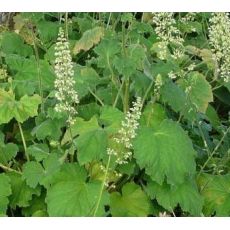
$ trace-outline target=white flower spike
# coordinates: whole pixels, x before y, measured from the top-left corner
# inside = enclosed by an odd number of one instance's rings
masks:
[[[74,105],[78,104],[79,102],[79,98],[77,93],[74,89],[75,80],[73,78],[74,73],[72,60],[69,47],[69,43],[65,37],[64,32],[62,28],[60,28],[59,31],[58,37],[55,48],[55,69],[56,79],[54,84],[55,86],[56,91],[55,96],[58,101],[58,102],[55,107],[56,112],[65,112],[68,114],[68,118],[67,122],[70,124],[74,124],[75,119],[74,118],[77,113],[76,109]]]

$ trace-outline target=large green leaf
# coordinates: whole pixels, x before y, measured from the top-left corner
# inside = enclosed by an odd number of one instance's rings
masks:
[[[204,198],[204,208],[203,210],[205,215],[210,216],[215,214],[217,216],[229,216],[230,214],[230,174],[224,175],[215,175],[203,174],[199,177],[198,182],[201,193]]]
[[[142,70],[143,68],[143,63],[145,56],[145,52],[144,48],[140,45],[139,44],[135,44],[129,46],[126,51],[127,51],[127,55],[125,56],[118,56],[114,59],[113,63],[115,67],[119,73],[120,74],[125,76],[129,76],[133,75],[136,71],[138,68],[138,70]]]
[[[80,165],[88,163],[93,161],[96,160],[98,161],[103,158],[103,157],[106,153],[107,143],[107,136],[106,132],[103,129],[99,128],[95,130],[84,134],[79,136],[75,141],[78,151],[78,155],[77,155]]]
[[[142,192],[141,187],[136,184],[132,183],[126,183],[122,189],[122,194],[121,194],[117,192],[111,193],[110,198],[110,207],[112,216],[129,217],[127,216],[136,217],[142,217],[146,216],[151,213],[151,204],[150,200],[143,190]]]
[[[156,103],[152,104],[150,103],[146,105],[142,114],[140,121],[141,126],[153,127],[154,128],[160,125],[163,120],[166,119],[166,114],[164,108],[159,104]]]
[[[168,183],[174,185],[183,183],[186,175],[195,173],[196,165],[194,160],[196,153],[193,148],[192,143],[188,136],[184,131],[177,123],[170,120],[164,120],[157,129],[149,128],[141,128],[134,142],[134,157],[136,158],[137,162],[141,168],[145,168],[146,173],[155,181],[161,185],[166,177]]]
[[[106,131],[112,134],[117,132],[121,125],[121,123],[124,118],[124,113],[116,108],[115,108],[111,106],[103,106],[101,109],[100,119],[100,123],[102,124]]]
[[[203,200],[201,196],[198,191],[196,183],[192,180],[188,178],[189,179],[182,184],[177,186],[171,186],[166,184],[160,185],[155,182],[151,181],[147,184],[147,191],[151,198],[152,199],[156,198],[159,204],[169,211],[172,211],[179,204],[183,211],[184,211],[188,212],[194,216],[200,216],[202,212]]]
[[[119,53],[119,52],[121,48],[117,40],[113,39],[105,39],[101,41],[101,42],[94,50],[98,56],[97,63],[98,67],[107,68],[111,69],[112,67],[112,61],[117,53]]]
[[[39,73],[38,70],[38,64],[35,58],[34,57],[29,59],[16,55],[8,55],[6,58],[6,62],[14,77],[13,85],[18,96],[22,96],[25,94],[31,95],[35,92],[39,92],[39,76],[41,80],[42,90],[49,90],[53,89],[53,84],[55,77],[53,68],[50,65],[48,61],[40,59],[39,64]]]
[[[5,215],[9,201],[8,197],[11,195],[11,188],[10,181],[9,177],[2,173],[0,175],[0,216],[3,215]]]
[[[56,180],[48,190],[46,200],[48,211],[49,216],[85,216],[92,216],[99,196],[99,191],[101,187],[101,183],[97,182],[90,182],[86,183],[86,171],[82,168],[81,168],[76,164],[65,164],[60,172],[57,176]],[[99,206],[98,213],[99,216],[105,216],[104,209],[105,195],[103,192],[102,197],[102,201]]]
[[[12,91],[5,91],[1,89],[0,90],[0,124],[4,123],[8,123],[11,119],[15,118],[18,121],[22,123],[30,117],[33,117],[37,115],[37,112],[38,106],[41,102],[41,100],[40,96],[36,94],[32,96],[24,95],[19,101],[15,100],[15,96]]]
[[[163,85],[162,89],[161,87],[161,92],[162,100],[168,104],[175,112],[179,112],[183,111],[184,108],[186,103],[186,95],[184,91],[175,83],[171,82],[166,83],[168,84]]]
[[[99,43],[101,39],[104,35],[104,29],[101,27],[95,27],[92,29],[90,29],[84,32],[83,35],[80,40],[77,41],[74,48],[73,53],[75,54],[80,53],[78,52],[82,50],[86,51],[93,47],[95,45]]]
[[[11,54],[18,54],[25,57],[29,56],[33,54],[33,48],[28,45],[24,44],[23,39],[17,34],[13,32],[4,32],[6,33],[2,33],[1,36],[0,47],[2,52],[8,55]]]

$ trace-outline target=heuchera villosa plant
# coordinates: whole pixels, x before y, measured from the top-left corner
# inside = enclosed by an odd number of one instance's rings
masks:
[[[145,216],[230,216],[229,176],[230,168],[229,107],[230,96],[229,73],[229,36],[230,26],[228,13],[157,13],[12,13],[8,16],[12,23],[1,22],[0,28],[0,216]]]

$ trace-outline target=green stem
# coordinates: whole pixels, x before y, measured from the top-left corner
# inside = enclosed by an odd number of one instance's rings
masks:
[[[14,172],[21,175],[22,173],[18,171],[8,167],[0,163],[0,168],[1,168],[6,171],[13,172]]]
[[[106,29],[108,29],[111,19],[112,13],[110,11],[109,16],[109,17],[106,27]]]
[[[149,86],[144,95],[142,102],[142,108],[148,95],[153,85],[154,81],[154,80],[153,78]]]
[[[68,12],[66,12],[65,15],[65,36],[67,40],[68,38]]]
[[[225,132],[223,136],[219,142],[216,146],[212,153],[211,153],[206,161],[201,168],[198,174],[198,178],[199,177],[201,173],[204,169],[208,163],[212,158],[213,156],[216,152],[220,146],[227,134],[230,129],[230,128],[229,126],[226,132]]]
[[[24,135],[23,132],[20,122],[18,122],[18,125],[20,132],[23,144],[25,155],[28,162],[30,161],[29,156],[27,152],[27,148]]]
[[[89,92],[97,99],[95,100],[98,100],[103,107],[104,105],[104,104],[100,98],[88,87]]]
[[[129,78],[126,78],[125,81],[125,90],[124,94],[123,107],[125,113],[129,111]]]
[[[115,100],[113,104],[114,109],[115,108],[117,104],[119,96],[120,96],[122,89],[124,85],[124,82],[126,81],[122,81],[122,84],[121,84],[117,94]]]
[[[41,99],[41,111],[43,114],[44,110],[44,103],[43,96],[42,81],[41,74],[40,61],[38,49],[36,43],[36,37],[33,30],[31,30],[28,26],[28,30],[30,31],[33,41],[33,47],[36,61],[37,71],[37,76],[39,84],[39,92]]]
[[[208,145],[206,140],[202,129],[199,122],[197,122],[197,125],[200,132],[201,136],[203,140],[204,146],[208,154],[209,157],[211,154],[211,152]]]
[[[110,154],[108,160],[106,167],[106,169],[103,181],[101,185],[100,191],[99,193],[99,197],[97,201],[95,209],[93,215],[95,217],[97,213],[101,200],[103,193],[103,192],[105,185],[107,177],[107,176],[109,169],[111,158]]]
[[[72,130],[70,124],[69,126],[71,141],[71,147],[73,150],[73,154],[70,154],[70,162],[74,162],[74,144]]]

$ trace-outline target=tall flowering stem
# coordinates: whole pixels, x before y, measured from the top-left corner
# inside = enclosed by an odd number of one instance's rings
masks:
[[[55,86],[56,91],[55,96],[58,101],[58,102],[55,107],[56,112],[63,112],[68,114],[68,118],[67,122],[69,125],[74,124],[76,113],[77,115],[77,109],[76,111],[75,105],[79,103],[79,98],[77,93],[74,88],[75,82],[74,77],[73,79],[74,74],[73,65],[70,51],[69,47],[69,43],[66,38],[64,34],[64,30],[60,27],[58,37],[55,48],[55,69],[56,79],[54,84]]]
[[[173,54],[171,55],[174,59],[181,58],[184,54],[184,49],[183,45],[184,39],[182,38],[180,30],[176,27],[176,20],[174,19],[174,15],[173,13],[165,12],[162,12],[158,13],[153,13],[153,22],[155,25],[155,31],[157,35],[159,40],[161,41],[159,47],[161,50],[159,54],[159,58],[162,59],[166,59],[167,57],[167,48],[170,43],[176,46],[176,48],[173,48]]]
[[[116,137],[114,139],[115,142],[120,145],[120,146],[123,151],[118,151],[112,148],[108,148],[107,150],[108,158],[107,164],[105,168],[104,176],[100,191],[98,200],[97,200],[93,215],[96,216],[101,200],[103,192],[105,186],[108,186],[107,179],[108,173],[110,169],[110,165],[112,157],[115,157],[117,165],[118,164],[124,164],[128,163],[128,160],[132,154],[131,150],[132,146],[131,140],[136,137],[136,131],[139,125],[139,120],[141,115],[142,101],[140,97],[138,97],[136,101],[137,102],[133,102],[133,107],[126,114],[125,119],[126,120],[122,121],[121,128],[118,132]]]
[[[142,101],[140,97],[138,97],[136,101],[137,102],[133,102],[133,107],[126,113],[125,120],[121,122],[121,127],[116,136],[114,139],[115,142],[121,146],[122,151],[117,151],[111,148],[107,148],[107,154],[116,156],[116,163],[119,164],[124,164],[128,163],[128,159],[132,154],[131,150],[132,146],[132,142],[131,144],[132,139],[134,139],[136,135],[136,131],[139,125],[139,120],[141,115]]]
[[[230,81],[230,28],[230,24],[229,13],[213,13],[213,14],[210,20],[209,33],[209,42],[212,48],[213,56],[214,60],[216,61],[218,66],[217,69],[217,73],[225,83]]]

